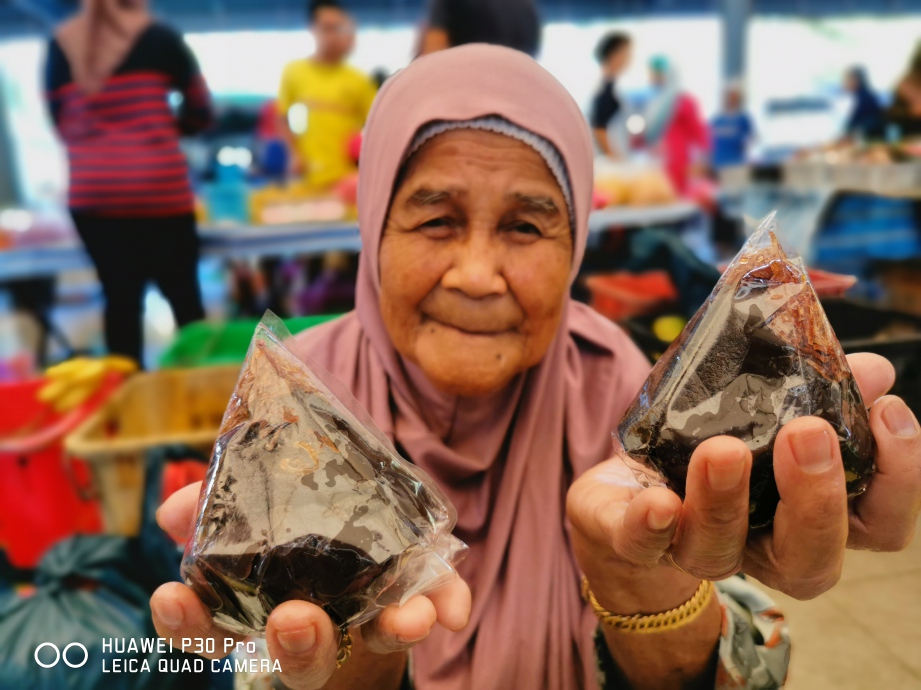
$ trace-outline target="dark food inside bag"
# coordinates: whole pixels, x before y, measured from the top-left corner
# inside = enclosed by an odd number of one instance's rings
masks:
[[[434,586],[454,575],[450,563],[463,546],[449,534],[454,522],[453,511],[429,480],[390,451],[349,413],[281,342],[261,324],[223,422],[201,498],[197,526],[182,564],[186,581],[212,611],[218,625],[243,634],[263,633],[269,613],[284,600],[308,600],[323,607],[339,627],[362,621],[414,589]]]
[[[771,230],[774,217],[769,217],[731,264],[706,302],[658,362],[617,430],[624,449],[632,458],[651,464],[683,498],[690,455],[701,442],[713,436],[728,435],[743,439],[754,455],[750,487],[750,526],[757,527],[771,524],[779,498],[773,472],[773,444],[781,427],[796,417],[814,415],[829,421],[838,434],[850,496],[864,492],[874,468],[874,445],[866,408],[844,355],[800,261],[788,259]]]

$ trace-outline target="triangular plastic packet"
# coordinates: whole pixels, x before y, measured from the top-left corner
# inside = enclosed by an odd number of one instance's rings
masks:
[[[285,600],[306,600],[323,607],[341,629],[370,620],[384,607],[449,582],[455,575],[454,565],[465,555],[466,546],[450,534],[457,519],[454,509],[429,477],[400,457],[363,409],[344,391],[335,396],[320,378],[332,383],[330,375],[295,355],[296,343],[279,320],[269,312],[257,328],[235,390],[225,414],[202,491],[194,534],[186,549],[181,570],[185,580],[212,611],[216,624],[240,634],[263,634],[270,611]]]
[[[774,213],[766,218],[726,270],[709,298],[657,363],[618,428],[619,439],[628,455],[657,469],[671,488],[683,497],[689,461],[694,448],[710,437],[727,434],[744,440],[754,455],[750,487],[750,526],[757,527],[771,524],[779,498],[773,472],[773,443],[781,427],[796,417],[812,415],[828,420],[837,432],[845,467],[848,493],[852,496],[864,492],[874,468],[874,444],[866,409],[845,357],[800,260],[788,258],[776,239]]]

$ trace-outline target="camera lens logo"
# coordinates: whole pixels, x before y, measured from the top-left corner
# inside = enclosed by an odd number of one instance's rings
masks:
[[[43,668],[50,668],[54,667],[62,660],[67,666],[75,669],[84,666],[88,660],[88,651],[86,647],[80,643],[74,642],[67,645],[62,652],[54,643],[46,642],[39,645],[34,652],[34,658],[36,663]],[[54,650],[55,657],[53,662],[49,663],[44,663],[39,657],[40,652],[44,647],[49,647]],[[70,659],[68,653],[74,647],[79,648],[83,653],[82,661],[75,663]]]

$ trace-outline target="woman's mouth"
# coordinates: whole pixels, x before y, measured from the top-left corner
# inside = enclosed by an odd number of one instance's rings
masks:
[[[492,324],[476,323],[472,321],[467,321],[459,319],[450,319],[438,318],[425,314],[423,316],[423,324],[430,322],[457,331],[466,335],[475,336],[496,336],[504,334],[514,330],[514,327],[507,326],[506,324]]]

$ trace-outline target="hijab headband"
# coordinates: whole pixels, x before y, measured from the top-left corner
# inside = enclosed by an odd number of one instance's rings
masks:
[[[495,116],[489,116],[463,121],[436,121],[423,126],[417,133],[405,157],[406,161],[426,143],[438,135],[451,131],[466,129],[487,131],[507,136],[527,144],[542,157],[556,180],[565,198],[571,228],[575,228],[575,217],[572,192],[568,174],[562,157],[556,147],[548,140],[501,117]]]

